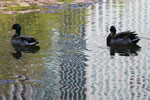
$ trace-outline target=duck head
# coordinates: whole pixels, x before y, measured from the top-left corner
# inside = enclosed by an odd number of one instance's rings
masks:
[[[113,26],[111,26],[110,31],[112,36],[114,36],[116,33],[116,28]]]
[[[12,29],[16,30],[16,34],[19,35],[20,35],[21,27],[19,24],[14,24],[12,27]]]

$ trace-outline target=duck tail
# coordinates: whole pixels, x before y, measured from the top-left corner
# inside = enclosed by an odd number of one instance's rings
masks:
[[[132,43],[136,44],[140,39],[137,35],[138,34],[133,34],[133,33],[128,36],[131,40],[132,42]]]
[[[132,40],[132,43],[136,44],[140,39],[138,38],[136,38]]]
[[[36,42],[33,42],[27,44],[29,45],[35,45],[39,43],[37,40]]]

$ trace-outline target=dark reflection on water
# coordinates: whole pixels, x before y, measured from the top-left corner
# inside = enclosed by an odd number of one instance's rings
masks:
[[[61,56],[60,58],[62,58],[61,63],[63,64],[60,64],[61,69],[60,73],[61,79],[60,83],[61,85],[60,92],[61,90],[61,100],[73,99],[74,100],[86,100],[86,89],[85,84],[86,86],[86,80],[85,76],[86,74],[85,69],[87,65],[83,62],[86,61],[86,56],[81,53],[71,53],[73,54],[69,54]]]
[[[111,46],[110,49],[110,54],[111,56],[115,56],[116,52],[117,53],[121,56],[138,56],[138,52],[140,51],[141,47],[137,45],[136,45],[132,44],[134,45],[122,46]]]
[[[60,10],[65,9],[67,9],[65,8],[70,7],[72,9],[81,9],[89,7],[89,6],[94,4],[95,3],[90,3],[86,2],[88,3],[78,3],[72,4],[74,3],[70,4],[58,5],[51,5],[43,6],[46,8],[55,10],[58,9],[62,9]]]
[[[86,48],[86,40],[84,40],[84,26],[81,31],[80,36],[79,36],[72,34],[66,35],[68,34],[60,34],[61,39],[57,42],[57,47],[56,45],[58,51],[62,53],[59,57],[60,61],[60,78],[61,78],[60,82],[61,86],[60,88],[61,94],[60,99],[63,100],[71,99],[76,100],[86,100],[86,86],[85,88],[86,82],[86,72],[85,70],[87,66],[85,63],[87,60],[86,56],[83,52]]]
[[[11,53],[14,58],[19,59],[22,57],[22,52],[27,53],[33,53],[33,54],[39,51],[40,49],[40,47],[38,46],[33,45],[35,46],[22,46],[24,47],[17,46],[13,46],[13,47],[16,52],[17,53]]]
[[[6,84],[15,83],[15,80],[0,80],[0,84]]]

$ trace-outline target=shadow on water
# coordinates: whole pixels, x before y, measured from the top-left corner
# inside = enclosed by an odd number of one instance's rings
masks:
[[[22,52],[27,53],[33,53],[33,54],[39,51],[40,49],[40,47],[38,46],[27,46],[21,47],[17,46],[13,46],[13,47],[16,52],[17,53],[11,53],[14,58],[19,59],[22,57]]]
[[[122,46],[111,46],[110,49],[110,54],[111,56],[115,56],[116,52],[117,53],[121,56],[137,56],[139,51],[141,50],[141,47],[138,45],[132,44],[134,45]]]

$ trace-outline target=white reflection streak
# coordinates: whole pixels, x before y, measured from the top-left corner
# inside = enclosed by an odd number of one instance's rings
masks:
[[[123,98],[123,100],[127,100],[128,97],[129,99],[128,92],[129,94],[128,87],[128,83],[127,79],[128,81],[127,74],[125,74],[128,69],[128,67],[126,65],[130,66],[127,64],[126,63],[128,59],[127,60],[125,56],[123,60],[122,58],[122,70],[123,68],[122,73],[123,74],[122,81],[122,91],[121,91]]]
[[[112,6],[113,0],[109,0],[109,22],[111,26],[113,24],[112,19],[113,7]],[[110,27],[110,26],[109,25],[109,27]]]
[[[119,22],[120,17],[119,14],[120,11],[119,4],[118,0],[116,0],[116,6],[115,4],[116,8],[115,7],[116,11],[116,16],[115,14],[116,18],[116,24],[115,22],[117,29],[118,27],[118,30],[119,32],[121,28],[119,24],[120,20]]]
[[[129,19],[128,26],[129,26],[128,29],[133,30],[131,29],[132,25],[132,16],[133,18],[132,13],[132,2],[129,1],[129,10],[128,8],[129,12],[128,21]]]
[[[140,11],[141,13],[140,6],[141,6],[140,3],[138,3],[138,0],[137,1],[137,5],[138,5],[137,10],[136,14],[137,12],[137,23],[136,24],[138,25],[137,28],[140,33],[141,33],[141,31],[140,28],[141,30],[140,26],[141,28],[140,24],[141,26],[140,21]]]
[[[26,85],[26,89],[25,96],[26,100],[32,100],[31,96],[32,98],[32,91],[33,93],[31,85]]]
[[[13,100],[13,96],[14,86],[15,85],[11,84],[9,86],[9,100]]]
[[[135,18],[134,16],[135,20],[135,24],[134,22],[135,26],[135,29],[133,30],[138,31],[138,23],[137,25],[138,17],[138,1],[136,0],[135,3],[135,12],[134,10],[135,14]]]
[[[143,29],[142,29],[141,25],[142,27],[142,18],[143,14],[141,17],[142,11],[142,7],[143,9],[142,5],[143,1],[139,3],[138,4],[138,9],[139,7],[137,14],[138,12],[138,22],[139,32],[141,33]]]
[[[86,38],[89,39],[90,39],[90,38],[92,34],[92,30],[91,32],[92,28],[92,22],[91,24],[92,19],[91,12],[92,7],[90,5],[87,9],[87,13],[88,17],[87,15],[86,20],[87,23],[85,31],[86,35]],[[86,85],[87,89],[87,94],[86,92],[87,96],[86,94],[87,97],[87,100],[92,100],[91,90],[92,92],[90,85],[91,87],[92,82],[90,77],[91,73],[90,67],[87,67],[86,70],[87,84],[86,83],[87,87]],[[90,55],[90,54],[89,53],[89,55]]]
[[[139,12],[140,10],[139,14],[140,18],[140,22],[139,20],[140,24],[139,22],[140,27],[141,31],[140,29],[140,33],[143,32],[144,32],[144,23],[143,25],[144,21],[143,20],[144,14],[143,10],[144,12],[144,0],[141,0],[143,1],[139,3],[140,5],[139,9],[140,8]]]
[[[144,18],[147,19],[148,19],[147,12],[148,12],[148,8],[149,6],[147,5],[150,5],[146,3],[149,3],[149,0],[146,2],[146,0],[144,0],[144,4],[145,6],[144,5],[145,9],[144,15],[145,14]],[[145,29],[143,30],[147,30],[147,21],[145,21],[144,24],[145,26],[144,27]]]
[[[87,23],[85,31],[86,35],[86,37],[88,40],[91,36],[92,32],[92,25],[91,20],[92,22],[91,9],[92,9],[90,5],[87,9],[87,13],[88,17],[87,15],[86,20]]]
[[[128,21],[129,15],[129,1],[126,1],[126,5],[125,8],[126,8],[125,12],[126,10],[125,14],[126,24],[125,22],[126,29],[129,29],[129,19]]]
[[[148,0],[147,5],[147,16],[150,17],[150,5],[149,7],[150,3],[150,0]],[[147,24],[145,24],[149,26],[148,29],[150,27],[149,23]],[[149,22],[148,20],[147,22]]]
[[[102,36],[105,36],[105,32],[106,24],[106,19],[105,21],[106,17],[106,3],[103,3],[102,6]]]
[[[123,10],[122,15],[122,28],[123,32],[126,28],[125,25],[126,27],[125,22],[126,24],[126,20],[125,11],[126,13],[125,6],[125,0],[124,3],[123,8],[124,6]]]
[[[147,8],[146,6],[147,10],[146,8],[147,13],[145,12],[141,13],[146,15],[143,16],[143,20],[144,22],[143,25],[146,25],[144,26],[145,30],[149,30],[146,26],[149,26],[149,21],[146,20],[145,22],[144,20],[144,19],[148,19],[149,16],[150,18],[150,5],[149,7],[150,3],[150,0],[144,0],[143,7],[144,8],[146,7],[144,6],[146,3]],[[150,70],[149,63],[148,64],[149,60],[149,57],[146,57],[146,64],[147,68],[145,69],[147,69],[145,77],[146,77],[146,85],[145,90],[146,92],[149,87],[150,89],[149,85],[150,85],[149,81],[150,83],[149,79],[150,79],[149,77],[150,73],[149,74]],[[146,100],[150,99],[150,97],[149,99],[150,95],[148,92]],[[144,97],[144,92],[143,95]],[[147,23],[148,21],[148,25]],[[144,9],[144,11],[145,11],[145,10]],[[148,18],[145,18],[146,17]],[[144,30],[143,29],[143,31],[144,31]],[[143,69],[144,69],[144,68],[143,67]]]
[[[95,6],[95,18],[96,22],[95,20],[96,30],[96,35],[98,35],[100,33],[99,28],[99,15],[100,17],[99,12],[99,6],[98,2]]]
[[[96,27],[96,31],[97,35],[100,35],[102,33],[99,31],[100,27],[99,29],[100,26],[99,21],[100,23],[99,18],[100,14],[99,13],[99,4],[96,4],[95,11]],[[100,89],[96,86],[98,85],[96,84],[93,86],[97,88],[94,90],[96,90],[94,94],[96,96],[90,100],[98,100],[96,99],[100,98],[98,91],[99,93],[98,89]],[[96,79],[95,81],[97,84],[99,80],[97,79],[99,79],[98,75],[95,75]],[[95,70],[96,73],[99,73],[97,71],[99,70]],[[104,26],[105,26],[105,25],[104,24]],[[104,33],[104,32],[103,31],[103,33]]]
[[[16,93],[17,97],[18,100],[22,100],[21,93],[21,92],[23,88],[21,82],[20,83],[18,80],[17,85],[18,88]]]
[[[148,0],[147,3],[147,10],[146,15],[147,13],[147,20],[149,17],[149,20],[146,21],[147,30],[149,30],[148,33],[149,31],[149,33],[146,34],[150,34],[150,31],[149,28],[150,30],[150,0]],[[148,37],[149,37],[149,36],[148,35]]]

